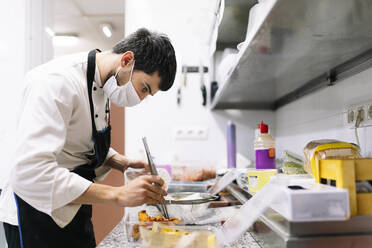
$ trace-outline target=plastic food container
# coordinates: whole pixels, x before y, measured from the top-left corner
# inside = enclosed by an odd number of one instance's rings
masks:
[[[193,247],[204,248],[218,248],[218,232],[216,228],[209,226],[165,226],[157,223],[150,227],[140,226],[141,241],[143,248],[167,248],[180,247],[189,248]]]
[[[140,243],[139,238],[140,240],[139,228],[140,226],[144,226],[148,227],[153,225],[153,222],[140,222],[138,218],[138,212],[145,209],[149,216],[156,216],[160,215],[160,213],[155,207],[145,206],[139,206],[141,207],[137,207],[127,208],[125,210],[124,223],[124,227],[126,234],[128,242],[131,242]]]
[[[185,216],[186,220],[182,219],[181,215],[174,216],[170,214],[171,217],[176,217],[180,219],[180,223],[165,223],[174,226],[190,226],[195,227],[199,226],[204,228],[204,226],[215,227],[221,226],[221,221],[226,219],[231,216],[234,212],[234,208],[229,207],[227,208],[209,208],[200,212],[199,216],[190,212],[188,216],[184,213],[180,214]],[[147,214],[155,217],[161,214],[160,213],[155,206],[139,206],[141,207],[125,208],[124,227],[128,242],[140,244],[140,234],[139,230],[141,226],[148,228],[152,227],[154,222],[140,222],[138,218],[138,213],[142,210],[146,210]],[[172,206],[167,205],[168,211],[172,210]],[[173,205],[177,207],[181,205]]]

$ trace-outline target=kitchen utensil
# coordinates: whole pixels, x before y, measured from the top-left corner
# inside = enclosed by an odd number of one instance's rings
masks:
[[[147,142],[146,137],[143,137],[142,139],[145,149],[148,160],[149,165],[151,174],[154,175],[158,175],[158,173],[151,156]],[[167,208],[164,203],[161,203],[160,206],[161,211],[160,211],[165,218],[169,219],[169,217],[168,213]],[[158,184],[155,184],[160,187],[162,187]]]

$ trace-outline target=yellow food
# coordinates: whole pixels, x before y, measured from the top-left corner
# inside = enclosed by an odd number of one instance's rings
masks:
[[[167,219],[160,215],[155,217],[149,216],[146,211],[147,210],[143,210],[139,212],[138,213],[138,218],[140,222],[169,222],[178,223],[181,221],[177,218],[171,218]]]
[[[169,248],[178,247],[181,243],[186,248],[191,248],[195,247],[202,248],[213,248],[217,247],[216,235],[212,232],[208,230],[198,230],[188,231],[183,229],[176,226],[167,226],[161,223],[154,222],[152,228],[140,227],[140,231],[142,239],[142,244],[144,248]],[[185,243],[183,242],[188,241]]]
[[[147,214],[146,210],[143,210],[138,212],[138,217],[139,221],[143,224],[137,224],[133,225],[132,230],[132,237],[136,240],[138,240],[140,237],[139,227],[142,226],[146,226],[146,224],[144,223],[154,222],[154,224],[158,222],[169,224],[176,224],[180,222],[180,220],[176,218],[171,218],[167,219],[161,216],[152,217]],[[155,232],[154,225],[152,231]]]

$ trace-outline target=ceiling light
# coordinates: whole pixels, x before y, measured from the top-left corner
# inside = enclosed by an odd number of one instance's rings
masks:
[[[55,35],[53,38],[53,45],[56,46],[64,47],[71,46],[76,46],[79,41],[79,39],[77,35],[75,34],[55,34]]]
[[[45,30],[47,34],[51,37],[54,37],[55,36],[55,32],[49,27],[46,27]]]
[[[106,23],[100,25],[102,31],[107,38],[110,38],[112,35],[112,26],[110,24]]]

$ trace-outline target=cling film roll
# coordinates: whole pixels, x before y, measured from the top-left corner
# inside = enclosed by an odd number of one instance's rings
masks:
[[[278,199],[282,194],[282,186],[286,186],[288,182],[285,178],[276,176],[271,179],[268,183],[251,198],[243,205],[236,212],[233,216],[224,223],[221,229],[218,229],[219,235],[218,233],[219,239],[223,244],[227,245],[239,239],[240,236],[244,234],[253,223],[268,209],[272,202]]]

